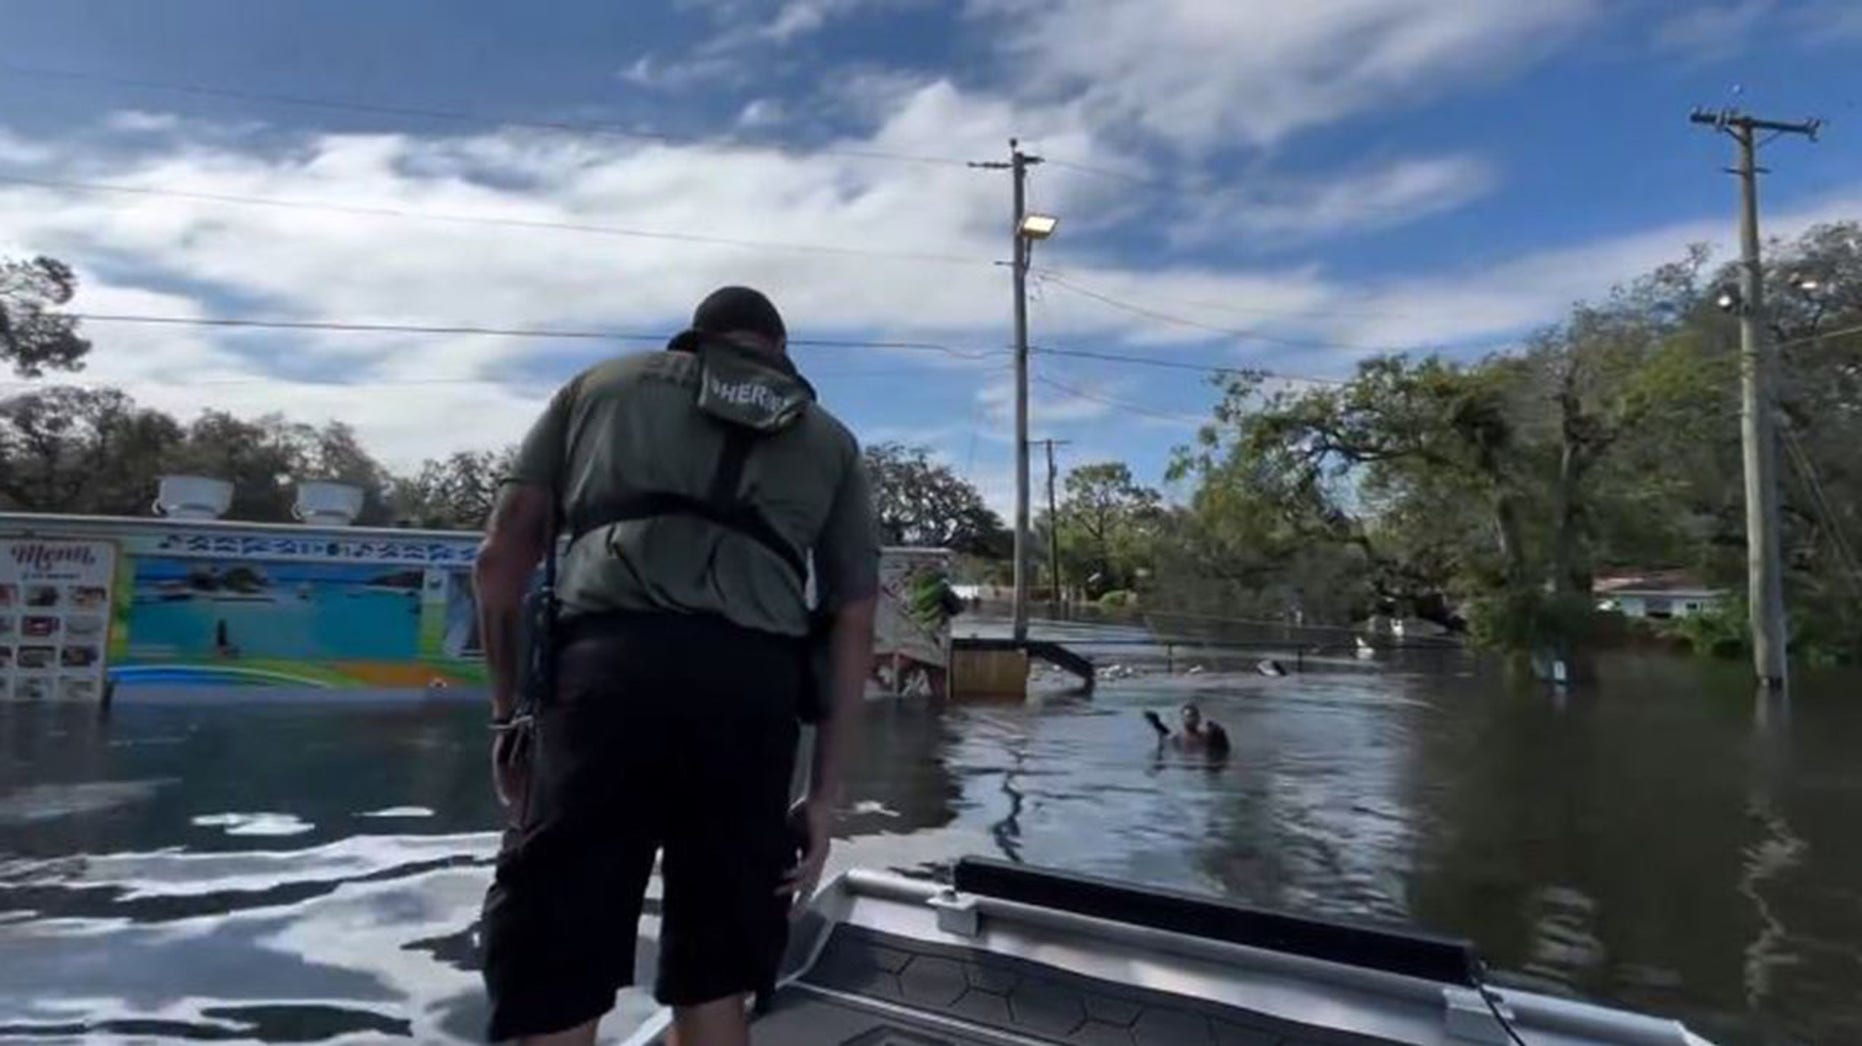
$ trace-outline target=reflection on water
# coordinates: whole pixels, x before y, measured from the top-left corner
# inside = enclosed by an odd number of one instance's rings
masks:
[[[1854,680],[1809,680],[1790,706],[1752,701],[1736,670],[1665,660],[1606,664],[1602,695],[1548,696],[1458,663],[1270,678],[1243,672],[1127,679],[1091,698],[1059,697],[1013,706],[874,705],[835,862],[931,874],[961,853],[983,853],[1312,911],[1389,919],[1472,936],[1508,979],[1677,1015],[1724,1042],[1862,1041],[1862,838],[1854,828],[1862,786],[1862,709],[1849,700]],[[458,701],[389,707],[119,707],[106,721],[85,707],[0,706],[0,1037],[123,1036],[274,1040],[475,1039],[483,1017],[475,961],[477,912],[495,843],[496,812],[485,785],[483,710]],[[1235,750],[1224,763],[1158,748],[1139,713],[1192,698],[1229,731]],[[615,1033],[650,1009],[642,992],[627,993]],[[640,955],[650,960],[657,920],[647,916]]]

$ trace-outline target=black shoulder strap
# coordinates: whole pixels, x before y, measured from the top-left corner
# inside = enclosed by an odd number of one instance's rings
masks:
[[[723,445],[705,499],[669,492],[647,492],[631,493],[572,508],[568,522],[571,543],[594,530],[617,523],[680,514],[700,518],[751,539],[781,560],[801,585],[806,583],[808,569],[805,556],[766,519],[762,512],[739,495],[744,468],[759,436],[742,426],[726,425]]]
[[[727,425],[723,447],[713,474],[708,500],[713,504],[723,506],[737,503],[742,474],[751,450],[754,437],[750,431],[738,425]]]

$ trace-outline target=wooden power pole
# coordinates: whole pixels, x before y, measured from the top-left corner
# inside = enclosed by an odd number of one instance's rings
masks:
[[[1025,642],[1028,632],[1030,517],[1029,358],[1026,281],[1031,250],[1030,233],[1025,229],[1027,168],[1042,163],[1042,158],[1024,153],[1016,140],[1010,139],[1011,155],[1008,163],[994,162],[970,163],[970,167],[1010,170],[1013,184],[1012,260],[1014,305],[1016,506],[1013,539],[1013,638]]]
[[[1058,529],[1059,525],[1056,494],[1057,468],[1055,458],[1055,447],[1067,445],[1071,441],[1050,439],[1037,441],[1044,445],[1046,453],[1049,548],[1050,595],[1054,614],[1058,616],[1062,605],[1063,591],[1060,568]]]
[[[1821,121],[1783,122],[1759,119],[1735,110],[1695,111],[1691,122],[1713,127],[1737,142],[1737,166],[1729,170],[1741,181],[1741,282],[1733,303],[1741,325],[1742,433],[1748,561],[1748,598],[1755,671],[1762,686],[1781,691],[1788,681],[1788,644],[1779,533],[1779,508],[1775,402],[1771,378],[1772,350],[1767,341],[1758,200],[1758,134],[1800,134],[1815,141]]]

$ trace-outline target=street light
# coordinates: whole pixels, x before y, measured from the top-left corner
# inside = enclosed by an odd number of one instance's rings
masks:
[[[1018,233],[1025,239],[1031,241],[1038,241],[1050,238],[1056,230],[1059,219],[1055,216],[1033,213],[1023,216]]]
[[[1732,313],[1739,311],[1743,302],[1742,295],[1737,287],[1728,284],[1720,290],[1715,299],[1716,306],[1723,312]]]

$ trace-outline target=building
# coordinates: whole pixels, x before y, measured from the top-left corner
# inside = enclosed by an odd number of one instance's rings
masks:
[[[482,691],[486,680],[470,574],[480,534],[352,526],[362,492],[336,483],[300,483],[297,525],[220,520],[232,498],[229,484],[196,477],[165,477],[153,518],[81,517],[0,512],[0,700],[98,700],[110,693],[216,700],[454,694]],[[950,648],[948,620],[937,602],[950,557],[938,549],[887,549],[881,561],[882,595],[876,630],[874,688],[878,693],[942,695],[947,684]]]
[[[1710,587],[1685,571],[1661,570],[1621,574],[1596,578],[1593,587],[1600,609],[1616,611],[1633,618],[1670,619],[1717,609],[1725,603],[1729,594],[1726,590]]]

